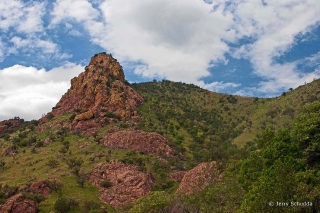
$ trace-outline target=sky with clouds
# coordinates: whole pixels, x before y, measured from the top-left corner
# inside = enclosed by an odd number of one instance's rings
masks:
[[[239,95],[263,97],[273,97],[320,77],[320,0],[158,0],[52,0],[0,0],[0,120],[19,116],[27,120],[38,119],[53,107],[70,86],[70,79],[82,72],[94,54],[100,52],[111,53],[123,66],[126,78],[130,82],[141,82],[164,79],[195,84],[210,91]]]

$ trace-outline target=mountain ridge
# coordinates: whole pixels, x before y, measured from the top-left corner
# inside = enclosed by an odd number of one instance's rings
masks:
[[[0,202],[0,209],[9,205],[10,198],[16,196],[28,203],[33,202],[35,209],[39,207],[40,212],[61,211],[58,206],[70,206],[62,212],[88,212],[93,209],[99,212],[142,212],[140,204],[150,203],[147,199],[159,199],[160,204],[173,196],[179,191],[186,191],[191,195],[197,184],[206,183],[203,191],[215,184],[224,183],[224,176],[229,178],[226,172],[229,164],[243,160],[259,149],[259,141],[265,130],[275,131],[291,126],[301,111],[301,107],[311,105],[320,99],[320,80],[316,80],[308,84],[287,92],[276,98],[264,98],[244,97],[217,93],[205,90],[191,84],[167,81],[128,84],[125,79],[121,66],[110,54],[100,53],[93,57],[83,73],[71,80],[71,87],[52,110],[38,121],[25,121],[17,117],[13,119],[0,122],[0,145],[3,153],[0,159]],[[31,187],[37,184],[51,193],[41,196]],[[244,194],[244,189],[236,185],[234,195]],[[182,180],[184,187],[189,183],[196,184],[185,190],[179,190]],[[179,210],[170,212],[182,212],[181,206],[170,206]],[[210,168],[206,168],[204,162],[209,162]],[[129,188],[135,191],[131,197]]]

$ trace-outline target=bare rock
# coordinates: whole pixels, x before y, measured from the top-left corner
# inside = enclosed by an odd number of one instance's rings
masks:
[[[0,206],[0,212],[5,213],[34,213],[38,212],[38,206],[32,200],[24,199],[23,195],[21,194],[16,194],[8,199],[5,204],[1,205]]]
[[[45,196],[49,195],[51,193],[51,189],[49,188],[44,180],[41,180],[37,181],[30,186],[29,191],[35,194],[41,194]]]
[[[181,182],[184,176],[187,172],[185,171],[177,171],[179,172],[172,173],[168,175],[168,177],[178,182]]]
[[[24,120],[17,117],[17,118],[6,120],[0,122],[0,134],[6,130],[12,130],[20,126],[20,124],[24,122]]]
[[[100,187],[100,192],[99,199],[103,202],[112,206],[116,208],[120,207],[128,203],[131,203],[135,201],[139,198],[148,194],[152,187],[153,183],[151,173],[147,174],[140,171],[138,166],[134,165],[127,165],[119,162],[115,162],[110,164],[102,163],[97,164],[91,173],[88,179],[94,185]],[[108,189],[101,186],[104,181],[108,181],[109,185]]]
[[[157,133],[150,133],[142,131],[136,130],[124,130],[120,131],[117,131],[106,135],[101,141],[106,147],[113,148],[119,148],[132,150],[144,152],[148,154],[154,154],[152,155],[162,156],[173,157],[173,151],[167,144],[167,139],[164,137]]]
[[[124,120],[137,115],[136,109],[144,102],[143,98],[132,88],[128,84],[125,80],[123,69],[119,63],[111,55],[104,53],[100,53],[91,58],[89,65],[85,67],[85,71],[71,80],[71,87],[62,97],[53,110],[40,120],[40,126],[37,130],[41,131],[41,124],[50,120],[50,118],[69,113],[76,115],[71,124],[70,129],[75,132],[78,132],[82,134],[92,134],[100,128],[113,122],[113,119]]]
[[[217,169],[216,168],[216,163],[217,162],[213,161],[212,162],[202,163],[197,166],[186,173],[183,177],[180,184],[178,190],[177,188],[177,192],[185,194],[189,194],[197,192],[202,190],[208,186],[208,185],[214,181],[220,180],[219,179],[219,173]]]

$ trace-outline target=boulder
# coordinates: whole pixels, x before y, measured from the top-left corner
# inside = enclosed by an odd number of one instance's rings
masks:
[[[37,194],[41,194],[45,196],[49,195],[51,193],[51,189],[47,186],[46,181],[42,180],[38,180],[29,187],[29,191],[32,193]]]

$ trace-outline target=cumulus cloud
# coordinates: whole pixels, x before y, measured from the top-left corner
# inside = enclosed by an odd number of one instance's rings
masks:
[[[212,11],[212,5],[206,3],[200,0],[188,1],[179,0],[175,1],[165,0],[156,1],[140,0],[134,2],[123,0],[108,0],[101,4],[100,8],[107,23],[108,35],[97,39],[100,45],[110,49],[119,58],[123,60],[140,61],[146,65],[143,67],[138,67],[135,72],[147,77],[153,77],[158,76],[177,81],[183,81],[191,83],[199,84],[202,77],[209,76],[208,68],[211,61],[218,61],[225,60],[224,55],[229,49],[228,47],[221,39],[229,34],[228,28],[233,21],[230,13],[220,10]]]
[[[219,92],[222,90],[223,90],[230,87],[233,88],[239,87],[241,84],[232,83],[228,82],[227,83],[221,82],[213,82],[209,84],[206,84],[200,85],[204,88],[208,90]]]
[[[38,32],[43,30],[42,22],[42,18],[41,18],[45,11],[45,4],[40,2],[25,3],[21,1],[4,0],[0,2],[0,29],[6,31],[7,31],[11,28],[15,28],[19,32],[27,33]]]
[[[56,44],[50,41],[41,40],[41,39],[34,37],[36,38],[30,38],[24,39],[20,37],[16,36],[12,37],[10,40],[10,42],[14,45],[8,50],[13,53],[18,51],[27,52],[33,52],[39,49],[45,54],[52,53],[56,52],[58,48]]]
[[[315,70],[313,73],[305,74],[297,68],[297,62],[284,63],[282,64],[276,63],[275,58],[281,56],[292,48],[296,42],[295,38],[310,31],[314,25],[318,24],[320,20],[320,2],[313,0],[301,1],[299,0],[269,1],[264,4],[253,0],[249,0],[244,2],[236,1],[228,8],[232,10],[235,17],[235,23],[234,27],[237,31],[237,37],[249,36],[255,39],[253,43],[244,45],[234,52],[234,57],[239,58],[243,57],[250,60],[253,66],[255,74],[267,80],[261,83],[257,90],[270,95],[279,93],[283,88],[296,87],[306,81],[309,82],[315,77],[319,77],[319,73]]]
[[[295,45],[297,35],[302,35],[311,30],[320,20],[320,2],[313,0],[285,0],[281,1],[271,0],[267,2],[252,0],[243,1],[239,0],[230,1],[222,0],[211,1],[193,0],[178,0],[174,1],[166,0],[151,1],[145,0],[138,0],[133,2],[128,0],[116,0],[92,1],[82,0],[74,4],[75,0],[62,1],[58,0],[55,4],[53,12],[53,25],[68,20],[82,23],[89,33],[93,42],[112,52],[121,61],[136,61],[140,63],[133,72],[148,78],[158,77],[176,81],[183,81],[196,84],[205,88],[218,88],[205,85],[201,79],[210,75],[209,69],[210,65],[223,61],[227,63],[224,54],[229,53],[236,58],[244,58],[250,60],[254,69],[254,74],[266,80],[259,84],[257,91],[268,94],[275,94],[285,87],[294,87],[318,75],[317,72],[306,74],[297,69],[297,63],[277,64],[274,59],[283,54]],[[243,38],[250,38],[251,42],[236,48],[230,48],[226,42],[236,43]],[[212,82],[212,85],[218,85],[220,82]],[[232,87],[237,84],[223,84]],[[75,4],[78,10],[72,10]]]
[[[37,69],[34,67],[28,67],[17,65],[0,70],[0,120],[12,118],[15,116],[19,116],[27,120],[42,118],[41,115],[50,111],[53,106],[58,102],[61,97],[67,90],[70,86],[70,79],[76,76],[83,71],[84,67],[72,63],[68,63],[63,66],[47,71],[44,69]]]
[[[0,1],[0,25],[1,39],[6,41],[6,45],[0,45],[1,49],[0,56],[0,61],[11,55],[23,55],[28,56],[32,55],[34,57],[41,58],[48,57],[60,59],[60,55],[64,56],[61,58],[66,58],[66,54],[60,52],[59,46],[50,39],[46,33],[43,21],[43,17],[46,11],[46,2],[30,1],[15,0],[15,1],[8,0]]]
[[[51,14],[53,17],[52,23],[50,24],[54,25],[59,23],[64,19],[66,18],[73,19],[78,22],[83,22],[97,18],[99,16],[99,12],[95,9],[92,6],[87,0],[57,0],[54,4],[54,8]]]
[[[88,1],[82,0],[78,6],[80,11],[88,16],[75,12],[73,4],[74,0],[57,1],[52,14],[54,17],[52,23],[53,25],[65,20],[72,20],[77,22],[81,22],[91,35],[92,41],[109,50],[121,61],[139,61],[145,65],[136,68],[134,72],[146,77],[164,77],[171,80],[200,84],[200,78],[210,75],[208,69],[210,61],[218,61],[225,60],[224,53],[229,50],[228,46],[220,39],[229,36],[232,32],[227,30],[232,22],[232,14],[221,9],[212,12],[212,5],[206,3],[200,0],[187,1],[179,0],[175,1],[163,0],[156,1],[138,0],[134,2],[123,0],[109,0],[105,1],[95,10]],[[94,2],[92,3],[99,3],[102,1]],[[101,13],[102,17],[97,16]]]

